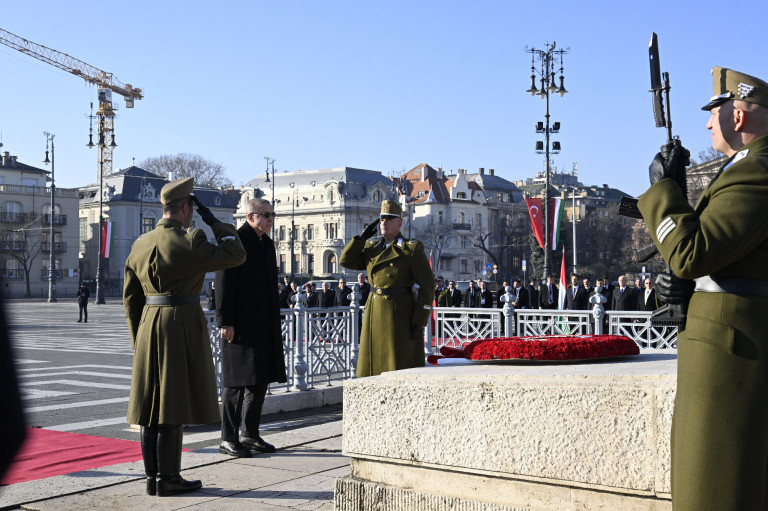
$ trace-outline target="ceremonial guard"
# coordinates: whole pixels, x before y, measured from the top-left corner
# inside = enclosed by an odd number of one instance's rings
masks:
[[[340,260],[341,266],[355,270],[366,270],[371,284],[371,290],[364,314],[357,368],[357,377],[377,375],[385,371],[424,366],[425,360],[423,332],[429,318],[436,283],[422,243],[404,238],[400,232],[402,224],[402,210],[396,202],[384,200],[381,207],[380,218],[369,225],[362,234],[354,237],[343,250]],[[379,228],[383,239],[369,240]],[[418,295],[414,294],[413,285],[418,284]]]
[[[768,479],[768,407],[765,400],[768,387],[768,339],[764,320],[768,314],[768,123],[768,82],[725,68],[716,67],[712,69],[714,97],[702,108],[711,113],[706,127],[711,131],[713,148],[729,157],[704,191],[695,208],[689,205],[678,183],[685,177],[686,151],[677,139],[664,146],[649,168],[651,187],[641,196],[638,205],[657,248],[674,273],[661,274],[656,281],[656,292],[662,302],[688,304],[686,320],[678,335],[677,385],[672,429],[671,462],[672,503],[674,511],[736,511],[768,509],[766,486]]]
[[[134,354],[132,377],[127,416],[128,423],[141,425],[141,445],[147,479],[147,494],[165,496],[192,491],[203,486],[199,480],[188,481],[180,477],[183,425],[218,423],[220,419],[216,384],[207,323],[200,304],[200,296],[206,273],[238,265],[245,261],[246,254],[233,225],[220,222],[192,195],[193,179],[188,178],[170,182],[162,188],[160,196],[163,207],[163,217],[152,231],[139,237],[134,243],[125,265],[123,298]],[[194,201],[203,220],[211,228],[219,244],[211,244],[202,230],[191,228]]]

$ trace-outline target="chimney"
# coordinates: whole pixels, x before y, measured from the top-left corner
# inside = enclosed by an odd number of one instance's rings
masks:
[[[10,153],[7,151],[5,151],[2,155],[2,166],[9,166],[10,162]]]
[[[482,167],[480,167],[479,170],[480,175],[484,175],[484,173],[485,169]]]
[[[421,181],[423,182],[427,180],[428,174],[427,166],[425,164],[422,168],[422,172]]]
[[[494,173],[494,169],[489,169],[489,174],[490,176],[494,176],[495,175]]]

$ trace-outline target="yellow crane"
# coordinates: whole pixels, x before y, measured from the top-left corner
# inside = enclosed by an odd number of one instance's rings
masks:
[[[99,137],[98,146],[100,151],[97,174],[101,177],[112,174],[112,154],[115,146],[114,139],[114,118],[115,114],[112,102],[112,92],[122,95],[125,101],[126,108],[133,108],[135,100],[143,99],[143,90],[121,82],[110,73],[97,68],[67,54],[28,40],[0,28],[0,43],[84,79],[87,83],[101,87],[98,90],[99,108],[96,115],[99,123]],[[88,144],[89,148],[94,146],[91,138]],[[110,144],[106,143],[108,139],[112,140]]]

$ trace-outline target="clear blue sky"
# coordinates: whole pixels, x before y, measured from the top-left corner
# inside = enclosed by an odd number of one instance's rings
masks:
[[[146,97],[128,111],[120,97],[116,131],[115,168],[124,168],[149,156],[185,152],[199,154],[222,165],[236,186],[265,171],[264,155],[276,158],[276,171],[352,166],[396,174],[422,163],[446,169],[489,167],[510,181],[532,176],[544,167],[544,157],[535,153],[535,122],[544,120],[545,102],[528,94],[531,60],[525,46],[541,48],[549,41],[571,49],[565,58],[566,96],[551,98],[551,119],[561,122],[562,153],[553,157],[556,168],[569,171],[576,161],[583,184],[608,184],[636,196],[647,188],[647,165],[665,139],[665,130],[653,126],[647,48],[652,30],[659,34],[661,69],[671,74],[673,130],[694,155],[710,145],[706,113],[699,110],[712,94],[711,66],[726,66],[767,79],[765,14],[758,8],[707,0],[626,2],[418,1],[179,1],[137,0],[127,3],[75,0],[64,2],[3,2],[0,28],[69,54],[145,90]],[[89,102],[96,102],[96,89],[75,76],[0,45],[0,127],[4,148],[26,163],[43,167],[46,130],[55,134],[57,186],[74,187],[97,181],[97,154],[87,148]]]

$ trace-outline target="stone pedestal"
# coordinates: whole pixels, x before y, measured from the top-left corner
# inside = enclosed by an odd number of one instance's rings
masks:
[[[676,352],[644,350],[639,356],[588,363],[532,363],[452,365],[391,372],[375,377],[345,381],[344,390],[344,430],[343,453],[351,458],[351,476],[337,480],[334,502],[337,511],[486,510],[670,510],[669,461],[669,440],[676,379]]]

